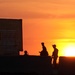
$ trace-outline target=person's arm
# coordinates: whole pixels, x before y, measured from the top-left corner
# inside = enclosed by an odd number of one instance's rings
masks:
[[[54,51],[52,54],[52,59],[54,56]]]

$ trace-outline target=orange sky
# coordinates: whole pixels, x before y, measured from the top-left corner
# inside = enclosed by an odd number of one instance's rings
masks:
[[[0,18],[19,18],[23,19],[23,47],[24,51],[25,49],[27,50],[29,54],[34,55],[39,55],[39,51],[41,51],[41,43],[42,41],[46,43],[45,44],[48,50],[49,54],[50,55],[51,55],[53,50],[51,45],[54,44],[56,44],[58,49],[59,49],[59,55],[63,56],[64,54],[64,47],[68,45],[68,44],[72,44],[75,45],[75,0],[0,0]]]

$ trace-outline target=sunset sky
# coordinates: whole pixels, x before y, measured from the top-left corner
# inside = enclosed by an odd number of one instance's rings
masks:
[[[52,44],[56,44],[58,49],[59,49],[59,56],[64,56],[66,51],[65,51],[67,47],[71,46],[75,47],[75,0],[0,0],[0,18],[10,18],[23,19],[23,48],[25,50],[27,50],[30,55],[39,55],[39,51],[43,50],[42,49],[41,44],[41,42],[44,42],[46,47],[47,47],[47,51],[49,52],[49,55],[51,55],[53,50],[52,45]]]

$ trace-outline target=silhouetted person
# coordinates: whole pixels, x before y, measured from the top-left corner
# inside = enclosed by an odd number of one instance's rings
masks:
[[[28,56],[28,53],[25,49],[24,54],[26,56]]]
[[[52,54],[53,62],[54,67],[56,67],[56,63],[58,56],[58,49],[57,49],[55,44],[53,45],[52,46],[54,50]]]
[[[48,56],[48,53],[46,48],[44,44],[44,42],[41,43],[42,47],[42,51],[40,52],[40,56]]]

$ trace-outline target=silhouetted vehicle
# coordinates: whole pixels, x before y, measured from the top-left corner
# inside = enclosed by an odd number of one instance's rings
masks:
[[[52,54],[53,62],[54,67],[56,67],[56,63],[58,56],[58,49],[57,49],[55,44],[53,45],[52,46],[54,50]]]
[[[25,49],[24,54],[26,56],[28,56],[28,53]]]
[[[40,56],[48,56],[48,53],[46,48],[44,44],[44,42],[41,43],[42,47],[42,51],[38,53],[40,53]]]

